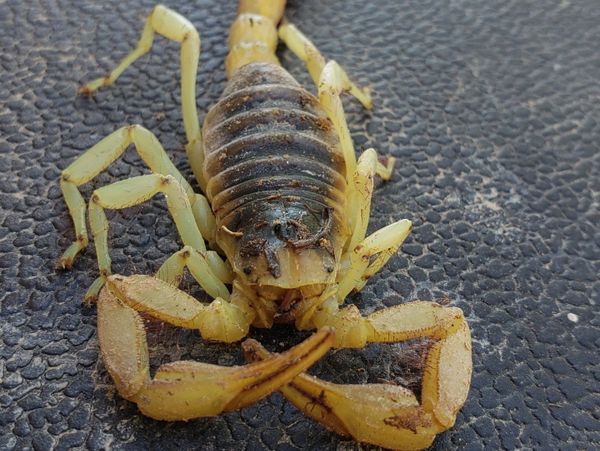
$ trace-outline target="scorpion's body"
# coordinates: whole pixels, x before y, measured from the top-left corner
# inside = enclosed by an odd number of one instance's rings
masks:
[[[204,177],[207,182],[206,192],[215,214],[217,228],[216,241],[225,254],[247,289],[254,290],[265,305],[265,311],[274,313],[279,321],[293,322],[292,301],[302,299],[301,288],[318,294],[335,279],[348,227],[345,217],[345,200],[346,178],[344,161],[335,130],[317,98],[302,88],[282,67],[266,62],[246,64],[234,74],[221,99],[208,113],[204,125]]]
[[[373,148],[363,152],[357,162],[340,97],[347,90],[367,108],[372,105],[368,92],[354,85],[337,62],[326,62],[315,46],[293,26],[281,23],[286,0],[241,0],[238,17],[231,28],[226,66],[229,82],[219,102],[207,114],[201,131],[194,94],[201,38],[190,22],[159,4],[148,18],[137,47],[111,73],[82,87],[81,92],[90,93],[115,81],[126,68],[150,49],[155,32],[181,43],[182,109],[189,161],[203,195],[196,192],[175,167],[154,135],[139,125],[123,127],[96,144],[63,171],[60,185],[75,226],[76,239],[60,258],[59,265],[67,269],[88,243],[85,203],[78,189],[119,157],[131,143],[153,173],[117,182],[94,191],[89,204],[89,218],[101,274],[85,296],[98,301],[98,336],[103,359],[121,395],[137,404],[144,414],[160,420],[185,420],[242,408],[279,389],[297,408],[336,432],[362,441],[398,449],[418,449],[430,445],[437,433],[451,427],[467,395],[471,376],[470,332],[461,310],[418,301],[387,308],[363,318],[356,306],[340,307],[350,292],[359,290],[394,254],[410,231],[411,222],[403,219],[366,236],[374,177],[391,178],[394,158],[384,167]],[[247,335],[250,326],[269,327],[275,322],[294,323],[298,329],[320,329],[309,339],[280,355],[272,355],[251,339],[244,343],[250,364],[234,368],[180,361],[161,366],[151,378],[145,332],[140,312],[177,326],[198,329],[203,338],[234,343]],[[395,342],[424,336],[434,341],[427,355],[420,400],[406,388],[384,384],[338,385],[302,374],[332,346],[360,348],[371,342]],[[108,222],[103,210],[129,207],[152,197],[163,192],[184,247],[165,261],[155,276],[112,276],[108,244]],[[304,61],[319,91],[316,97],[303,88],[280,65],[275,53],[279,37]],[[186,267],[214,302],[204,305],[177,288]]]

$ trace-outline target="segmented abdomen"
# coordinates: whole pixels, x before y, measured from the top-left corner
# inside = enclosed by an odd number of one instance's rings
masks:
[[[266,63],[252,63],[238,70],[226,88],[221,99],[208,113],[204,125],[204,175],[207,182],[207,193],[219,224],[235,231],[239,229],[239,225],[257,221],[256,210],[265,210],[265,204],[271,203],[280,211],[282,204],[315,212],[329,211],[335,224],[341,224],[344,209],[345,167],[337,136],[327,115],[314,96],[306,91],[281,67]]]

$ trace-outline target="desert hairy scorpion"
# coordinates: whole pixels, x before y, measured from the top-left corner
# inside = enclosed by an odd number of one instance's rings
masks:
[[[139,43],[112,72],[83,86],[80,92],[88,94],[113,83],[125,69],[151,48],[155,33],[181,44],[181,97],[187,156],[202,194],[196,192],[171,161],[155,136],[140,125],[125,126],[94,145],[63,171],[60,185],[75,227],[76,239],[58,261],[66,269],[87,245],[86,204],[78,188],[97,176],[132,144],[153,173],[119,181],[95,190],[87,208],[101,276],[89,288],[85,298],[97,301],[99,346],[106,366],[121,396],[137,404],[144,415],[163,420],[182,420],[215,415],[247,406],[277,390],[299,409],[338,434],[393,449],[418,449],[430,446],[436,434],[451,427],[468,394],[472,369],[470,332],[461,310],[418,300],[382,310],[364,317],[355,305],[340,307],[349,294],[360,290],[400,247],[412,227],[409,220],[398,221],[366,236],[375,175],[387,180],[392,176],[393,158],[384,166],[372,148],[356,157],[340,97],[346,91],[371,109],[370,93],[354,85],[338,63],[326,60],[317,49],[295,26],[282,19],[286,0],[240,0],[238,15],[230,30],[226,69],[229,82],[219,101],[210,109],[200,129],[195,97],[196,77],[200,51],[200,35],[188,20],[162,5],[156,6],[147,19]],[[145,331],[140,313],[180,327],[198,329],[204,339],[235,343],[246,336],[250,326],[268,328],[275,322],[294,323],[299,330],[318,330],[311,337],[282,354],[271,354],[253,339],[243,343],[250,364],[233,368],[188,361],[179,361],[162,365],[151,377]],[[165,261],[155,275],[112,276],[105,209],[121,209],[144,202],[159,193],[163,193],[184,247]],[[324,381],[303,373],[331,348],[361,348],[373,342],[396,342],[424,337],[434,342],[427,353],[420,400],[408,389],[390,384],[342,385]],[[318,91],[316,97],[303,88],[279,63],[274,51],[280,39],[305,63]],[[214,301],[206,305],[177,289],[186,268]]]

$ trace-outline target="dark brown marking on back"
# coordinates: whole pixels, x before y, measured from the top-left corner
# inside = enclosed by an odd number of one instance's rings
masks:
[[[204,125],[204,173],[207,184],[206,192],[211,201],[217,224],[242,233],[236,242],[237,254],[241,259],[243,268],[255,266],[256,260],[265,258],[269,273],[279,278],[278,250],[286,246],[299,251],[310,248],[319,250],[324,267],[337,268],[335,246],[339,246],[339,232],[346,229],[344,220],[346,179],[345,164],[339,141],[331,122],[316,98],[301,87],[283,68],[266,63],[252,63],[239,69],[228,85],[221,100],[208,112]]]

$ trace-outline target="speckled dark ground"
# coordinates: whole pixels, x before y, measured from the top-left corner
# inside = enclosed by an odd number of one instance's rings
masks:
[[[597,273],[600,268],[600,124],[600,9],[595,1],[418,1],[290,1],[288,17],[299,25],[328,56],[339,60],[358,81],[373,87],[375,106],[368,114],[351,101],[346,103],[357,149],[374,146],[399,158],[394,178],[375,193],[371,231],[404,216],[415,221],[414,232],[400,254],[354,299],[365,313],[412,299],[444,299],[464,309],[474,332],[474,374],[471,394],[453,429],[436,440],[436,449],[591,449],[600,447],[600,284]],[[100,92],[95,101],[75,96],[79,83],[105,73],[136,41],[152,1],[7,1],[0,4],[0,291],[0,449],[88,447],[94,449],[359,449],[302,416],[277,394],[242,412],[188,423],[160,423],[141,417],[133,405],[118,398],[98,356],[94,309],[81,306],[81,297],[98,272],[91,247],[70,272],[56,272],[54,262],[74,236],[58,187],[59,172],[88,147],[121,125],[139,122],[157,134],[183,172],[190,173],[182,150],[184,139],[179,107],[178,46],[159,38],[152,53],[128,71],[114,88]],[[179,244],[162,198],[110,216],[115,271],[151,273]],[[198,106],[204,112],[218,97],[224,86],[223,63],[227,27],[235,13],[234,2],[198,1],[168,3],[191,19],[202,33],[203,49],[198,81]],[[411,377],[397,346],[371,346],[363,351],[334,351],[312,370],[326,379],[349,382],[402,381]],[[181,357],[226,364],[243,361],[238,346],[204,345],[194,333],[180,333],[154,325],[151,336],[157,363]],[[84,189],[87,196],[94,187],[144,171],[131,150],[122,161]],[[251,333],[272,349],[285,349],[304,337],[283,327],[272,331]],[[282,61],[302,83],[309,80],[301,64],[282,48]]]

